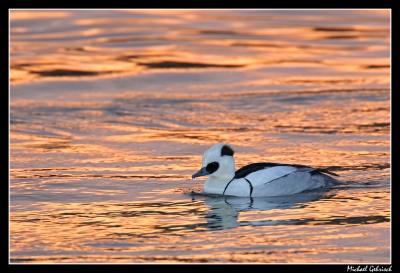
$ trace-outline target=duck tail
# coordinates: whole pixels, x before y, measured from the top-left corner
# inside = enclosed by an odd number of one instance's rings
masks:
[[[335,173],[330,171],[326,168],[318,168],[316,169],[315,170],[315,171],[328,174],[335,176],[337,176],[338,178],[339,175]]]

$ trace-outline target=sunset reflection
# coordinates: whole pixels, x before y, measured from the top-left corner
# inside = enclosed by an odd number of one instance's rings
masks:
[[[121,10],[11,10],[10,15],[10,247],[11,263],[78,263],[82,262],[141,263],[380,263],[390,261],[390,167],[390,14],[389,10]],[[291,197],[263,200],[234,200],[201,196],[203,180],[191,181],[191,174],[200,167],[203,150],[217,142],[225,142],[234,146],[236,168],[255,162],[295,163],[327,168],[339,174],[344,184],[327,192],[305,193]]]

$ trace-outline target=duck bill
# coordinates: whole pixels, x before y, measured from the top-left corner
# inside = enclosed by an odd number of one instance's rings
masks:
[[[202,168],[197,172],[192,175],[192,179],[195,179],[197,177],[209,175],[209,173],[204,166],[203,168]]]

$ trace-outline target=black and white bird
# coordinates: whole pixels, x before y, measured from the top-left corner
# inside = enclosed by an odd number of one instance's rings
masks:
[[[219,142],[204,152],[202,163],[202,167],[199,171],[192,175],[192,179],[202,176],[209,176],[204,185],[204,192],[210,194],[214,194],[245,197],[277,196],[294,194],[309,190],[321,188],[328,188],[340,183],[330,175],[337,176],[337,175],[325,169],[315,168],[303,165],[272,163],[254,163],[243,167],[236,171],[235,169],[234,152],[230,146]]]

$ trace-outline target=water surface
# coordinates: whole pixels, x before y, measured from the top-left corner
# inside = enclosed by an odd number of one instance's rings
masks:
[[[155,262],[168,263],[381,263],[390,261],[390,16],[388,10],[303,10],[299,11],[281,10],[63,10],[45,11],[13,10],[11,14],[10,167],[10,262],[21,263],[151,263]],[[344,184],[329,191],[306,192],[292,196],[255,199],[191,195],[190,191],[201,192],[203,180],[190,181],[191,174],[199,168],[203,151],[216,142],[225,142],[234,146],[237,168],[256,161],[295,163],[329,168],[339,174]]]

